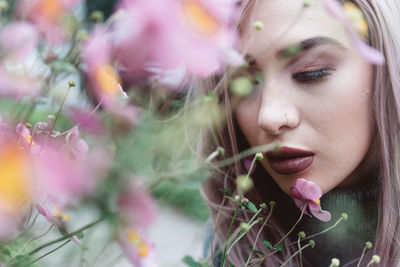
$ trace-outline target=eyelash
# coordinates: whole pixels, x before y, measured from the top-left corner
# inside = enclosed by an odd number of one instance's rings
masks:
[[[296,80],[297,82],[302,83],[315,83],[320,81],[327,76],[331,75],[332,73],[330,70],[326,69],[318,69],[318,70],[302,72],[299,72],[292,75],[292,78]]]

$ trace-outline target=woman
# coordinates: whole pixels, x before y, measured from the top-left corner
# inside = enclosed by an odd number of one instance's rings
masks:
[[[397,25],[400,25],[400,6],[397,0],[353,0],[356,12],[361,10],[368,25],[352,29],[330,1],[323,0],[303,1],[261,0],[241,3],[242,14],[238,29],[241,35],[241,49],[247,56],[250,66],[226,75],[222,78],[206,82],[203,87],[217,91],[221,105],[225,108],[227,116],[226,124],[222,131],[206,133],[204,151],[208,155],[219,145],[225,149],[225,159],[251,147],[279,142],[280,150],[275,153],[265,153],[252,175],[254,182],[254,188],[245,194],[246,198],[257,204],[273,200],[277,203],[267,225],[262,231],[261,237],[256,237],[262,224],[257,224],[232,248],[226,262],[238,266],[244,266],[250,257],[257,258],[249,247],[268,253],[265,241],[275,244],[294,225],[301,213],[293,201],[291,188],[296,185],[298,179],[303,178],[319,186],[323,194],[321,206],[332,213],[332,222],[321,222],[313,217],[305,216],[285,241],[282,251],[273,253],[257,264],[264,266],[278,266],[297,251],[297,232],[304,231],[307,236],[321,231],[332,225],[344,211],[349,215],[349,220],[328,232],[315,238],[316,247],[305,249],[302,253],[302,260],[298,256],[288,263],[299,267],[300,261],[306,266],[329,266],[332,258],[339,258],[342,264],[357,265],[366,241],[372,241],[374,245],[361,260],[364,265],[370,261],[373,254],[379,255],[381,260],[380,266],[400,266],[400,206],[400,145],[399,141],[400,111],[400,36]],[[229,191],[239,193],[234,179],[248,171],[237,161],[232,169],[232,165],[221,168],[204,186],[204,194],[212,210],[215,233],[212,251],[219,254],[214,263],[219,266],[223,257],[224,245],[235,208],[237,204],[224,198]],[[254,86],[252,94],[240,99],[228,91],[228,81],[240,77],[255,77],[261,73],[266,80]],[[385,55],[386,63],[381,65],[372,65],[354,40],[353,32]],[[242,210],[235,221],[237,227],[241,221],[247,221],[252,212]]]

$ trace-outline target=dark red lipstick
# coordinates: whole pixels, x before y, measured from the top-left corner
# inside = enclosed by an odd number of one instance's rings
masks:
[[[288,147],[282,147],[279,151],[275,151],[266,153],[267,158],[270,166],[273,170],[279,174],[285,174],[283,175],[294,174],[302,171],[311,165],[314,159],[314,153],[311,151],[304,150]]]

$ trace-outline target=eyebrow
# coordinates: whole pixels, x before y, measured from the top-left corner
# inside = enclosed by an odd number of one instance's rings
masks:
[[[284,59],[293,58],[297,56],[301,53],[303,52],[319,46],[325,45],[329,45],[337,47],[341,49],[346,49],[346,47],[338,41],[334,39],[329,37],[324,37],[318,36],[311,38],[307,39],[295,44],[292,44],[284,48],[279,50],[276,54],[276,57],[280,59]]]

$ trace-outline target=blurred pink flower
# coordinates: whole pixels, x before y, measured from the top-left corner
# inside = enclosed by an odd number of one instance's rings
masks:
[[[62,149],[68,153],[72,159],[74,159],[78,161],[84,161],[86,158],[89,148],[87,144],[84,140],[80,138],[79,133],[78,127],[74,127],[67,133],[66,138],[66,143],[63,147]]]
[[[32,24],[24,22],[13,22],[8,24],[1,30],[0,35],[0,46],[5,59],[2,60],[10,60],[14,61],[17,60],[21,60],[33,53],[35,49],[38,42],[38,33],[36,29]]]
[[[196,76],[205,77],[215,73],[221,68],[224,63],[243,64],[243,59],[232,48],[236,38],[234,30],[230,27],[235,9],[232,0],[191,0],[185,1],[163,0],[124,0],[121,5],[115,17],[113,27],[113,40],[115,40],[117,57],[122,64],[122,69],[127,77],[147,76],[146,69],[151,68],[160,68],[166,70],[179,68],[183,65],[186,69],[188,74],[192,74]]]
[[[37,154],[39,153],[41,149],[41,145],[37,144],[38,143],[34,141],[34,137],[32,136],[31,132],[24,124],[20,123],[16,126],[16,131],[19,135],[19,144],[23,146],[26,150],[33,154]]]
[[[308,215],[313,215],[318,219],[325,222],[330,221],[332,215],[327,211],[322,210],[320,204],[320,197],[322,196],[322,192],[320,188],[315,183],[306,180],[302,178],[296,179],[296,185],[290,188],[294,201],[298,208],[302,210],[305,208],[304,213]]]
[[[156,213],[156,207],[155,202],[151,195],[144,186],[142,182],[138,180],[134,180],[120,195],[118,199],[118,206],[121,216],[130,227],[142,229],[149,227],[152,222],[154,221]]]
[[[31,97],[37,96],[40,92],[41,84],[40,80],[36,77],[29,75],[10,70],[1,65],[0,66],[0,96],[4,97],[8,97],[19,98],[26,96]]]
[[[23,0],[19,2],[18,11],[20,16],[29,20],[36,25],[39,30],[44,36],[49,44],[53,45],[58,44],[62,42],[67,38],[68,34],[67,25],[64,24],[63,20],[68,13],[73,11],[73,10],[82,0]]]
[[[77,124],[85,131],[94,134],[103,134],[105,131],[105,127],[100,119],[93,111],[89,113],[83,110],[76,108],[71,108],[68,113],[68,117],[70,118]]]
[[[1,136],[0,139],[0,217],[0,239],[11,237],[20,227],[23,221],[23,217],[31,201],[34,194],[32,171],[30,163],[29,154],[24,150],[19,149],[16,144],[15,140]]]
[[[70,216],[63,212],[59,207],[55,205],[54,208],[54,214],[49,210],[47,206],[43,206],[42,204],[38,203],[37,202],[36,207],[37,211],[43,216],[52,224],[64,231],[66,231],[63,226],[64,221],[68,221],[70,220]],[[78,244],[81,244],[81,242],[78,238],[78,237],[74,235],[71,238],[72,241]]]
[[[86,66],[86,72],[91,89],[94,96],[104,107],[109,108],[119,104],[122,100],[128,98],[121,86],[121,80],[117,71],[114,66],[112,55],[112,46],[110,37],[105,28],[97,27],[90,35],[82,47],[82,54],[83,60]]]
[[[157,267],[156,259],[155,254],[155,248],[151,241],[141,233],[134,229],[129,229],[129,230],[122,232],[119,239],[119,242],[124,251],[125,255],[134,267]]]
[[[385,59],[382,53],[374,48],[368,45],[365,41],[361,39],[360,34],[356,30],[353,25],[352,19],[347,15],[344,8],[340,5],[338,1],[334,0],[323,0],[324,5],[327,11],[335,18],[342,22],[346,28],[350,40],[355,48],[365,60],[373,64],[381,65],[385,63]],[[362,17],[359,17],[358,20],[366,20]],[[362,34],[369,34],[367,32]],[[366,22],[364,21],[365,24],[367,28]]]

